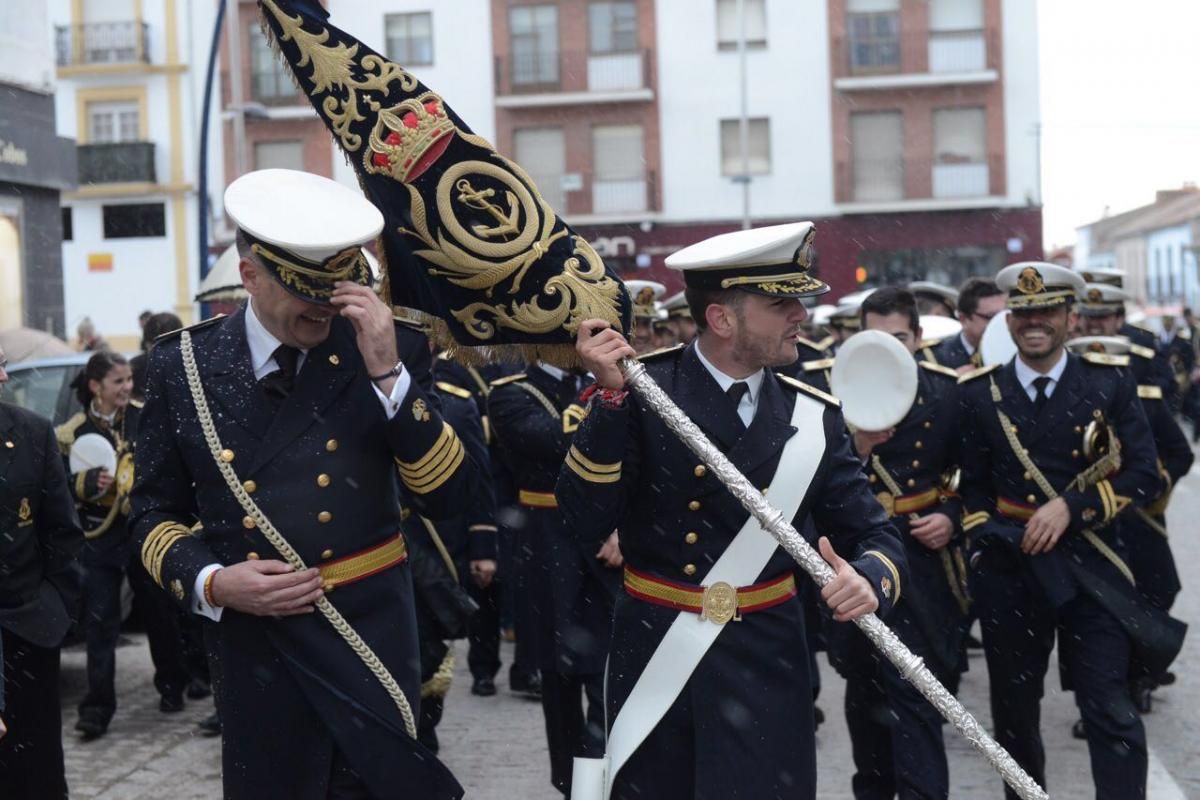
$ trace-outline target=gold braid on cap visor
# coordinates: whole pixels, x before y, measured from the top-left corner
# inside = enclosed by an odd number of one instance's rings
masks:
[[[371,270],[360,246],[355,245],[338,252],[321,262],[309,261],[260,241],[254,241],[251,245],[252,252],[275,267],[278,278],[284,285],[303,294],[325,300],[332,296],[334,282],[342,280],[368,285],[371,279]]]
[[[1048,291],[1035,294],[1028,294],[1010,295],[1007,301],[1007,307],[1011,309],[1045,307],[1057,305],[1072,301],[1076,294],[1071,288],[1057,291]]]
[[[823,291],[828,288],[824,283],[804,273],[791,273],[768,275],[752,275],[727,278],[721,280],[720,285],[722,289],[726,289],[744,286],[748,286],[768,294],[785,294],[815,292]]]

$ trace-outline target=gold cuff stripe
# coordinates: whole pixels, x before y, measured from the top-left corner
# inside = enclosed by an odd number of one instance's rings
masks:
[[[602,484],[619,482],[621,478],[621,461],[615,464],[616,471],[597,472],[589,469],[577,459],[578,452],[573,447],[568,452],[565,461],[567,467],[581,478],[591,483]]]
[[[76,476],[74,484],[76,498],[80,500],[87,500],[86,491],[86,471],[80,471]]]
[[[439,448],[444,448],[451,439],[456,438],[454,433],[449,424],[443,421],[443,429],[434,443],[424,456],[415,462],[405,462],[396,460],[402,472],[413,474],[418,474],[437,459],[439,452]]]
[[[477,524],[468,526],[468,533],[498,533],[498,526],[487,524]]]
[[[190,535],[189,529],[180,523],[173,521],[167,521],[155,526],[147,536],[141,550],[141,556],[144,567],[159,586],[163,586],[161,571],[164,559],[171,546],[181,539]]]
[[[877,550],[868,550],[862,555],[875,557],[881,561],[890,571],[895,585],[895,595],[891,602],[893,606],[899,601],[902,593],[900,576],[897,567],[888,556]]]
[[[454,474],[465,458],[465,450],[460,440],[455,437],[448,455],[440,462],[439,466],[432,468],[419,478],[412,478],[402,475],[402,479],[407,488],[417,494],[428,494],[441,486]]]
[[[525,506],[535,508],[557,508],[558,504],[557,499],[555,494],[551,492],[540,492],[524,489],[520,489],[518,495],[519,503]]]
[[[568,456],[574,458],[583,467],[595,473],[602,474],[620,473],[622,465],[620,461],[608,464],[602,464],[594,461],[586,457],[573,445],[569,451]]]
[[[971,530],[986,522],[991,518],[989,512],[980,511],[962,516],[962,525],[964,532]]]
[[[1139,385],[1137,391],[1138,397],[1142,399],[1150,399],[1159,400],[1163,399],[1163,395],[1161,387],[1152,385]]]
[[[402,466],[399,468],[399,472],[406,481],[420,482],[429,476],[437,473],[448,460],[454,457],[455,451],[462,448],[461,441],[454,437],[438,445],[435,460],[418,471],[409,470]]]

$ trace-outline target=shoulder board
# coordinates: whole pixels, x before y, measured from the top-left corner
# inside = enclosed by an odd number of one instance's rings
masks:
[[[489,387],[493,388],[505,385],[526,379],[527,377],[526,373],[522,372],[500,378],[490,382]]]
[[[781,373],[775,373],[778,380],[784,385],[803,392],[823,401],[834,407],[840,407],[841,403],[836,397],[812,386],[803,382]]]
[[[135,398],[131,398],[129,402],[130,406],[139,409],[143,409],[145,404],[143,400]]]
[[[801,366],[804,371],[815,371],[833,368],[836,359],[832,357],[831,358],[802,362]]]
[[[1082,359],[1090,364],[1108,366],[1119,366],[1124,367],[1129,365],[1130,361],[1128,355],[1116,355],[1105,353],[1088,352],[1081,355]]]
[[[219,314],[215,316],[201,321],[195,324],[164,333],[155,338],[154,343],[159,343],[177,337],[184,331],[190,332],[200,330],[211,326],[226,318],[226,314]]]
[[[439,381],[435,383],[436,388],[448,394],[465,399],[469,399],[473,396],[469,391],[453,384],[443,381]]]
[[[831,334],[823,339],[816,343],[818,350],[826,350],[833,346],[835,339]]]
[[[677,344],[672,346],[662,348],[640,355],[637,360],[643,362],[657,359],[670,354],[675,353],[683,349],[686,346],[682,344]]]
[[[921,343],[922,349],[935,348],[943,341],[943,336],[938,338],[922,338]]]
[[[394,323],[403,327],[428,335],[430,330],[428,326],[424,324],[405,317],[393,316]]]
[[[1154,385],[1139,385],[1137,391],[1138,397],[1142,399],[1147,399],[1162,400],[1163,396],[1162,387]]]
[[[78,412],[65,422],[55,428],[56,439],[66,451],[74,441],[76,431],[86,420],[86,416],[84,412]]]
[[[958,377],[958,383],[962,384],[987,374],[999,368],[1001,364],[994,364],[975,369],[964,374]]]
[[[1130,344],[1130,353],[1146,359],[1154,359],[1158,353],[1152,348],[1136,344]]]
[[[798,343],[809,349],[819,352],[824,350],[826,348],[821,343],[813,341],[804,337],[798,337]]]
[[[920,367],[932,372],[935,372],[953,378],[957,380],[959,376],[957,372],[953,369],[939,364],[928,361],[918,361]]]

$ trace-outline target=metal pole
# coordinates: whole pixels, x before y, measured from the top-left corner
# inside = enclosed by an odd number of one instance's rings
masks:
[[[231,22],[228,31],[230,90],[231,106],[235,112],[233,117],[234,179],[246,173],[245,132],[244,96],[242,78],[241,24],[236,7],[237,0],[224,0],[232,7]]]
[[[209,269],[208,222],[209,218],[208,175],[208,147],[210,114],[216,64],[219,56],[220,35],[227,3],[221,2],[218,6],[212,36],[206,74],[201,120],[199,128],[198,209],[199,275],[201,281],[206,277]]]
[[[796,530],[739,471],[650,377],[641,363],[624,358],[620,364],[627,383],[683,442],[698,457],[707,465],[730,492],[804,569],[821,588],[834,577],[832,569]],[[899,639],[877,616],[871,614],[854,620],[855,624],[944,717],[982,754],[1001,775],[1005,782],[1024,800],[1048,800],[1048,795],[995,740],[991,738],[978,722]]]
[[[739,136],[741,159],[741,173],[738,179],[742,185],[742,230],[751,228],[750,211],[749,136],[748,102],[747,51],[747,32],[745,0],[736,0],[739,30],[738,44],[740,94],[740,107]]]

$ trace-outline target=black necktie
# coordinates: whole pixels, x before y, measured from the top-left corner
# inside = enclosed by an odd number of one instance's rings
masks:
[[[749,389],[748,384],[743,381],[739,381],[730,385],[725,392],[732,402],[734,411],[738,414],[739,420],[742,418],[738,411],[742,398],[748,393]]]
[[[1046,404],[1048,397],[1046,391],[1052,379],[1047,376],[1042,376],[1037,378],[1033,381],[1036,391],[1034,402],[1035,408],[1040,412]]]
[[[286,345],[280,345],[272,354],[279,368],[260,379],[260,383],[273,405],[277,407],[290,393],[294,387],[297,365],[299,358],[300,352],[297,348]]]

